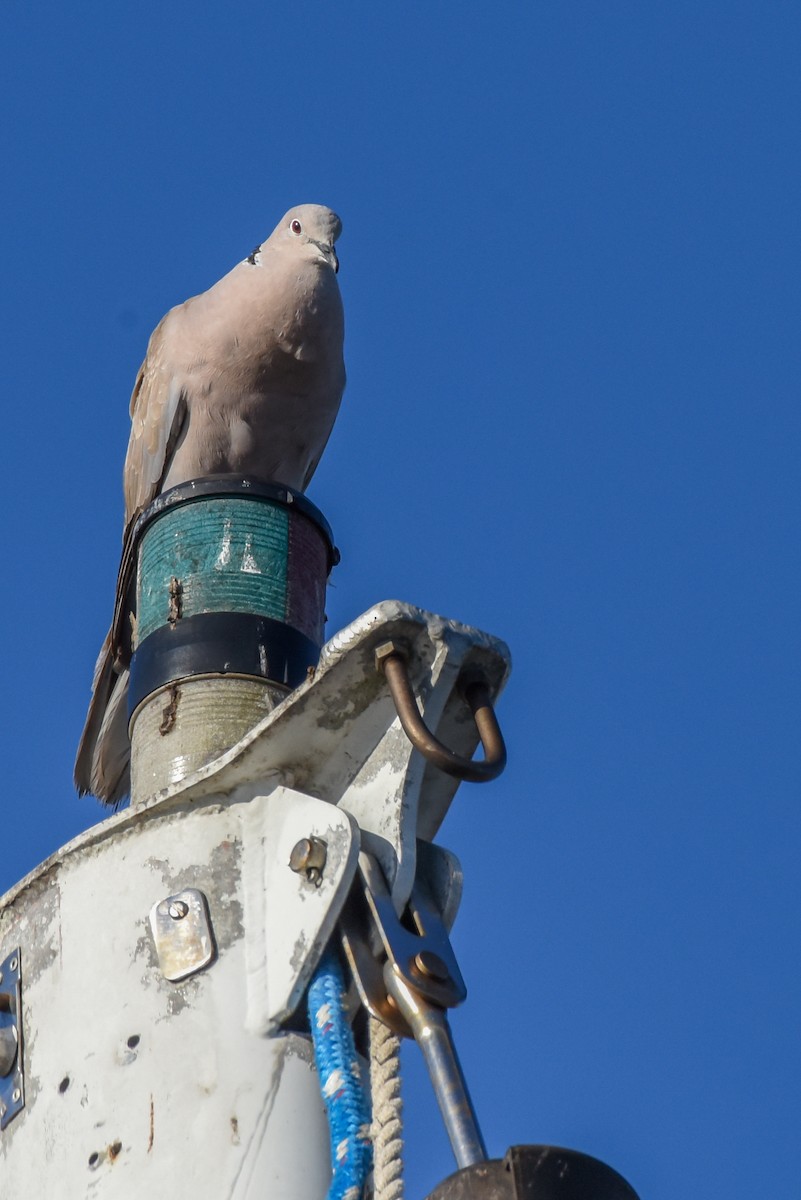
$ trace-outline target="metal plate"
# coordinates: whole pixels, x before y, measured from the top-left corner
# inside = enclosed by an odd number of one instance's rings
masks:
[[[209,965],[215,957],[215,948],[206,899],[203,893],[196,889],[186,889],[156,903],[150,913],[150,924],[162,972],[167,979],[174,982],[188,977]]]
[[[18,947],[0,965],[0,1039],[2,1066],[7,1071],[0,1079],[0,1130],[4,1129],[24,1106],[24,1087],[21,1006],[21,955]]]

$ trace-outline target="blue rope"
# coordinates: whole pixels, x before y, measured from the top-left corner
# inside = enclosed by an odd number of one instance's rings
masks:
[[[308,1012],[314,1047],[316,1065],[329,1122],[333,1176],[326,1200],[362,1200],[366,1181],[372,1165],[372,1146],[370,1136],[370,1119],[351,1028],[344,1008],[345,988],[341,966],[337,954],[328,948],[317,967],[308,991]]]

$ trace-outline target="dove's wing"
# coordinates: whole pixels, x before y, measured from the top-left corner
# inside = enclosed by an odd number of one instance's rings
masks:
[[[132,425],[123,477],[127,529],[132,519],[152,501],[158,493],[187,416],[186,400],[181,381],[176,376],[170,353],[171,332],[176,320],[176,310],[171,310],[162,320],[150,338],[146,357],[139,371],[132,394],[130,406]]]
[[[116,805],[128,794],[130,783],[129,765],[130,747],[128,736],[128,670],[117,675],[113,666],[111,651],[111,637],[109,633],[104,641],[96,666],[92,694],[86,721],[76,757],[74,772],[79,794],[91,793],[103,798],[106,803]]]
[[[146,357],[139,371],[131,398],[132,427],[123,477],[126,515],[121,575],[128,579],[131,562],[130,536],[135,518],[157,495],[186,418],[186,404],[182,388],[169,364],[169,332],[173,313],[168,313],[151,336]],[[128,588],[118,581],[114,623],[104,642],[96,665],[91,702],[75,763],[75,779],[80,793],[92,792],[113,805],[122,800],[129,790],[129,754],[127,701],[128,670],[117,674],[113,657],[112,634],[118,622],[118,610]]]

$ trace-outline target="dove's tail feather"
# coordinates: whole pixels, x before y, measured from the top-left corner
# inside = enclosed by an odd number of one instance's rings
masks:
[[[117,675],[112,667],[110,633],[104,641],[96,666],[93,684],[93,692],[85,725],[76,757],[74,772],[75,784],[80,795],[93,794],[105,804],[117,807],[130,791],[130,751],[127,704],[129,674],[127,670]]]

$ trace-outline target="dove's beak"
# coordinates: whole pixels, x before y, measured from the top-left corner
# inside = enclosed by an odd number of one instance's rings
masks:
[[[336,273],[338,273],[339,267],[339,262],[335,251],[333,245],[324,243],[311,239],[316,247],[320,250],[321,254],[325,261],[331,265]]]

